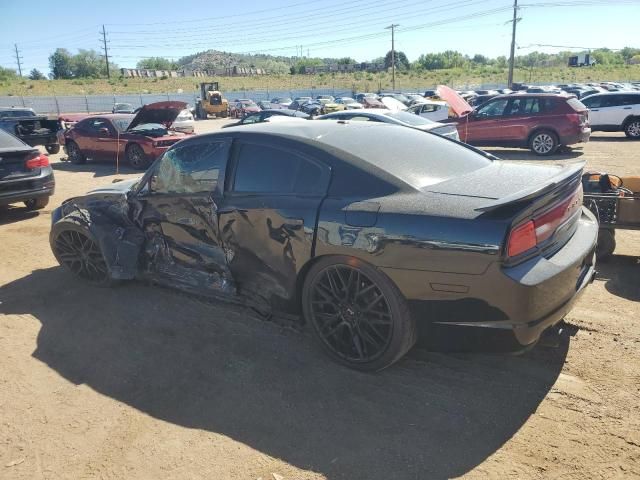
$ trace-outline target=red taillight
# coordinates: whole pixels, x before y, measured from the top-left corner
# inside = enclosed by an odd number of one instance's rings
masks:
[[[507,252],[509,257],[516,256],[532,248],[548,239],[554,234],[558,227],[568,220],[581,208],[583,201],[583,190],[581,184],[576,191],[568,198],[556,204],[546,211],[512,230],[509,237]]]
[[[534,222],[530,220],[512,230],[509,236],[508,247],[508,257],[514,257],[536,246],[537,244]]]
[[[29,159],[25,161],[25,167],[30,170],[49,166],[49,160],[47,156],[41,153],[41,154]]]

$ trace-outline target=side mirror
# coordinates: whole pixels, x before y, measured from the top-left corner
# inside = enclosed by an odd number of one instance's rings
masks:
[[[149,179],[149,193],[153,193],[157,191],[158,183],[158,179],[156,174],[153,174]]]
[[[110,132],[108,128],[101,128],[98,130],[99,136],[103,137],[107,137],[111,136]]]

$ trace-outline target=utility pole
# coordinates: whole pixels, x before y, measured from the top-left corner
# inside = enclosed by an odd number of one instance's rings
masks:
[[[392,24],[389,26],[384,28],[389,29],[391,29],[392,37],[391,61],[392,63],[392,87],[394,91],[396,87],[395,78],[396,65],[395,64],[395,54],[394,37],[394,33],[395,27],[399,27],[399,24]]]
[[[513,12],[512,29],[512,39],[511,44],[509,64],[508,77],[508,88],[512,88],[513,82],[513,76],[515,57],[515,48],[516,30],[517,20],[518,22],[517,13],[518,8],[517,4],[517,0],[514,0]]]
[[[102,37],[104,48],[104,53],[106,64],[107,77],[110,79],[109,61],[107,45],[106,34],[105,26],[103,24],[102,26]]]
[[[19,76],[22,76],[21,63],[21,59],[23,58],[19,55],[19,51],[17,45],[18,44],[14,44],[15,50],[15,55],[19,73]]]

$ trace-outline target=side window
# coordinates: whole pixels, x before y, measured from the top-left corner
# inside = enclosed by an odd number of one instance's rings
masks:
[[[500,99],[486,104],[477,111],[477,115],[481,117],[495,117],[502,116],[505,110],[506,104],[507,106],[508,99]]]
[[[100,129],[105,128],[109,129],[111,131],[112,129],[110,124],[106,120],[98,118],[99,119],[93,119],[88,122],[86,126],[86,129],[93,132],[98,132]]]
[[[243,144],[238,152],[233,191],[240,193],[260,193],[283,194],[297,193],[302,194],[319,194],[324,193],[326,186],[326,179],[325,170],[319,165],[293,153],[264,145]]]
[[[597,95],[599,96],[595,96],[581,100],[583,104],[589,108],[600,108],[602,105],[602,101],[604,97],[605,96]]]
[[[634,94],[627,94],[629,95],[624,95],[621,104],[626,106],[633,105],[639,105],[640,103],[640,95]]]
[[[622,104],[622,100],[623,96],[621,95],[605,95],[607,96],[603,96],[602,107],[614,107],[621,106]]]
[[[183,146],[168,150],[163,156],[156,167],[156,180],[153,193],[178,194],[212,193],[217,190],[220,173],[225,167],[228,155],[229,146],[228,142],[210,142]]]
[[[434,104],[424,104],[422,108],[422,112],[425,113],[434,112],[438,110],[439,108],[439,106]]]

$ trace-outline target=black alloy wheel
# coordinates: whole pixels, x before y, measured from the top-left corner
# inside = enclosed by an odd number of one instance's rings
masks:
[[[69,161],[74,164],[82,164],[86,163],[86,157],[81,151],[78,145],[73,141],[67,141],[66,148]]]
[[[148,168],[149,162],[143,149],[140,145],[134,143],[128,146],[126,153],[127,160],[130,166],[134,168],[139,170]]]
[[[337,360],[350,367],[362,370],[379,370],[392,364],[404,355],[415,342],[415,328],[405,300],[392,282],[374,267],[355,261],[348,262],[325,262],[315,266],[310,272],[303,293],[303,305],[306,319],[311,323],[318,339],[327,351]]]
[[[107,266],[101,251],[97,244],[90,238],[86,235],[76,230],[64,230],[59,233],[55,239],[54,248],[54,253],[59,262],[67,268],[73,273],[83,279],[96,284],[104,284],[108,283],[110,279]]]

